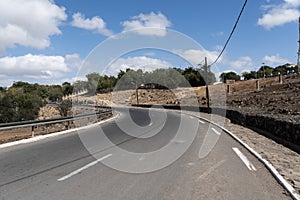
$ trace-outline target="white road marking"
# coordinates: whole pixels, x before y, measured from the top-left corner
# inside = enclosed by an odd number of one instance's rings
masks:
[[[205,124],[205,122],[201,120],[199,120],[200,123]]]
[[[219,132],[214,128],[211,129],[219,136],[222,134]]]
[[[256,171],[256,168],[254,166],[248,159],[238,148],[234,147],[232,148],[233,150],[239,157],[247,167],[250,171]]]
[[[222,160],[220,161],[211,167],[206,171],[198,177],[197,181],[200,181],[198,180],[203,179],[210,174],[215,170],[222,165],[223,165],[223,163],[227,160]]]
[[[189,118],[194,119],[194,117],[190,116],[189,117]]]
[[[151,122],[149,125],[148,123],[148,127],[152,126],[153,123]]]
[[[63,177],[62,177],[56,181],[63,181],[77,174],[78,174],[84,170],[85,170],[95,165],[101,161],[113,155],[111,154],[109,154],[105,156],[90,163],[79,169],[78,169]]]
[[[185,140],[177,140],[173,142],[176,144],[180,144],[185,143]]]

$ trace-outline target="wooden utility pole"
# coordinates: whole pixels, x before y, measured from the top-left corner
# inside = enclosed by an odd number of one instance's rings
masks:
[[[206,91],[206,95],[207,103],[208,113],[210,113],[210,105],[209,96],[208,81],[208,70],[207,57],[205,57],[205,69],[206,79],[205,77],[206,81],[205,79]]]
[[[136,101],[137,105],[139,105],[138,92],[138,85],[136,81]]]

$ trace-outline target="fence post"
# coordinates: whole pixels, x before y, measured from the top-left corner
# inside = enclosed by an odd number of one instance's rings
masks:
[[[283,78],[281,73],[279,76],[279,83],[282,84],[283,82]]]
[[[32,124],[31,129],[31,136],[34,137],[34,128],[35,128]]]
[[[260,87],[259,80],[256,80],[256,90],[260,90]]]
[[[231,94],[231,85],[227,85],[227,93],[230,94]]]

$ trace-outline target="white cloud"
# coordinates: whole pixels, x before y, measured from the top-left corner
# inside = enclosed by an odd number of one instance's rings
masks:
[[[281,57],[277,54],[278,55],[264,56],[263,58],[263,62],[267,65],[281,64],[292,63],[289,60]]]
[[[263,8],[266,12],[260,19],[259,17],[257,24],[269,30],[270,29],[274,27],[283,25],[287,23],[293,22],[297,20],[300,14],[300,12],[298,8],[300,5],[300,0],[283,0],[285,1],[281,4],[277,5],[270,4],[272,5],[263,6]]]
[[[199,50],[195,49],[191,49],[189,50],[173,50],[174,53],[180,55],[180,56],[188,61],[195,66],[199,64],[203,64],[204,59],[206,56],[208,60],[208,64],[214,62],[217,57],[219,53],[215,51]],[[222,56],[221,59],[217,62],[219,62],[222,60]]]
[[[254,63],[251,57],[247,56],[243,56],[237,59],[238,60],[230,61],[225,61],[224,64],[229,66],[231,71],[238,71],[236,72],[240,73],[244,71],[250,71],[251,67],[252,69],[254,65]]]
[[[214,33],[212,33],[211,36],[214,37],[219,37],[224,35],[224,32],[222,31]]]
[[[66,20],[67,16],[65,12],[65,8],[59,7],[49,0],[0,0],[0,53],[4,53],[6,48],[11,48],[15,46],[15,45],[19,45],[41,49],[48,47],[50,44],[50,35],[61,34],[59,27],[62,21]]]
[[[125,21],[120,23],[124,26],[124,31],[127,31],[132,30],[141,35],[146,35],[165,36],[166,34],[166,28],[170,27],[172,23],[168,20],[166,16],[161,13],[156,13],[152,12],[149,14],[144,14],[142,13],[137,16],[131,17],[132,21]]]
[[[152,71],[159,68],[168,68],[173,66],[168,62],[163,60],[162,60],[154,58],[150,58],[146,56],[135,56],[137,57],[120,58],[116,60],[105,70],[105,74],[113,75],[117,75],[120,70],[126,70],[126,68],[135,69],[133,70],[141,69],[144,71]]]
[[[15,57],[6,57],[0,58],[0,69],[2,77],[1,78],[0,85],[4,83],[7,87],[7,80],[20,81],[24,81],[44,83],[55,83],[59,81],[59,80],[68,79],[70,75],[75,73],[81,63],[81,60],[78,54],[74,54],[63,56],[55,56],[37,55],[27,54],[27,55]]]
[[[67,66],[75,70],[78,70],[80,67],[82,63],[82,61],[79,54],[69,54],[65,56],[65,62]]]
[[[285,2],[289,5],[296,7],[300,6],[300,0],[285,0]]]
[[[84,15],[80,13],[76,13],[71,17],[73,17],[72,26],[88,30],[94,31],[100,34],[107,36],[111,36],[113,33],[108,28],[107,30],[106,24],[104,20],[98,16],[94,16],[93,18],[89,19],[88,18],[86,19]]]

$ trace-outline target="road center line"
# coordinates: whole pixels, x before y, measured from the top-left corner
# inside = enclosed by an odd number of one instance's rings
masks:
[[[248,159],[238,148],[234,147],[232,148],[233,150],[239,157],[247,167],[250,171],[256,171],[256,168],[254,166]]]
[[[222,160],[220,161],[211,167],[206,171],[198,177],[197,181],[201,180],[199,179],[204,179],[206,177],[219,167],[222,165],[223,165],[223,163],[227,160]]]
[[[63,181],[83,171],[84,170],[88,169],[88,168],[93,166],[100,162],[101,161],[113,155],[111,154],[109,154],[105,156],[90,163],[81,168],[78,169],[63,177],[57,180],[58,181]]]
[[[201,120],[199,120],[200,123],[205,124],[205,122]]]
[[[214,128],[211,129],[219,136],[222,134],[219,132]]]

